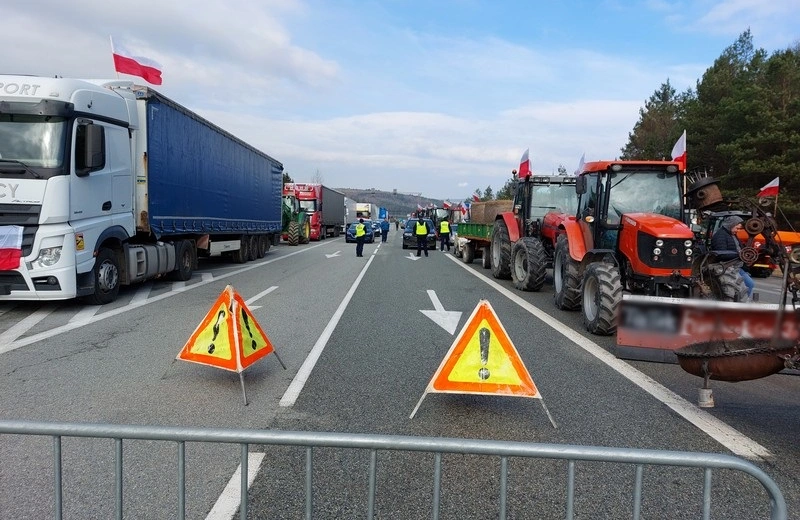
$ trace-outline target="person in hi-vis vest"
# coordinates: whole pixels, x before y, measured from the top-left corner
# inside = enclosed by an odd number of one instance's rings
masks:
[[[427,244],[429,231],[427,223],[421,218],[416,221],[415,228],[415,234],[417,242],[417,251],[416,255],[418,258],[421,254],[421,251],[424,251],[425,256],[428,257],[428,249]]]
[[[356,252],[356,257],[363,257],[363,248],[365,239],[366,231],[364,221],[362,217],[355,226]]]
[[[446,246],[448,252],[450,250],[451,245],[450,242],[450,233],[451,233],[449,221],[447,219],[443,219],[440,223],[439,227],[440,249],[443,252]]]

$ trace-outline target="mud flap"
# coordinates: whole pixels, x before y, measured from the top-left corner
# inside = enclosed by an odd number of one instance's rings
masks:
[[[742,338],[769,339],[773,337],[778,316],[779,304],[738,303],[709,300],[624,295],[621,303],[614,355],[619,358],[669,363],[679,363],[674,351],[688,345],[719,340],[737,340]],[[800,319],[792,307],[786,305],[778,334],[781,340],[797,340],[800,336]]]

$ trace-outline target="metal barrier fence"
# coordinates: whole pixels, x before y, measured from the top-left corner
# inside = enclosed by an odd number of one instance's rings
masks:
[[[737,457],[723,454],[600,447],[432,437],[262,430],[195,428],[16,421],[0,420],[0,434],[51,436],[54,442],[54,484],[55,518],[60,520],[62,515],[62,462],[61,437],[107,438],[115,440],[115,497],[116,519],[123,519],[123,440],[173,441],[177,443],[178,490],[176,518],[185,519],[186,501],[185,477],[186,473],[185,442],[198,442],[239,444],[241,448],[241,494],[240,519],[246,519],[248,512],[248,454],[250,444],[305,447],[305,517],[311,520],[313,504],[312,482],[313,466],[312,449],[318,447],[370,450],[369,487],[366,518],[374,518],[378,451],[385,450],[434,453],[434,469],[432,519],[439,517],[441,482],[441,458],[443,453],[496,456],[500,458],[500,476],[499,519],[506,519],[508,459],[520,457],[567,460],[567,488],[566,519],[572,520],[574,515],[576,461],[612,462],[635,465],[633,519],[638,520],[641,512],[644,465],[652,465],[701,468],[704,472],[702,519],[711,519],[711,478],[713,469],[726,469],[744,472],[758,480],[770,497],[770,519],[786,520],[787,507],[782,493],[775,482],[757,466]]]

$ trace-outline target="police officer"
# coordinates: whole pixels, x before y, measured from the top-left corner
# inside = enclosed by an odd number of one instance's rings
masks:
[[[443,219],[440,223],[439,227],[440,249],[442,252],[447,246],[447,251],[450,251],[451,244],[450,243],[450,228],[448,219]]]
[[[355,226],[356,252],[356,257],[363,257],[363,249],[366,232],[365,230],[366,226],[362,217]]]
[[[424,251],[425,256],[428,256],[427,239],[429,231],[427,223],[421,218],[416,221],[415,230],[415,234],[417,242],[417,252],[416,256],[419,258],[421,251]]]

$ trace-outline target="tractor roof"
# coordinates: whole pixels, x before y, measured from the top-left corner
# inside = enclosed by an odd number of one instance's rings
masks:
[[[649,169],[663,171],[670,166],[676,167],[676,171],[680,171],[680,164],[674,161],[657,161],[635,160],[615,160],[613,161],[595,161],[585,163],[580,175],[602,171],[607,171],[617,164],[622,170],[639,169]]]

